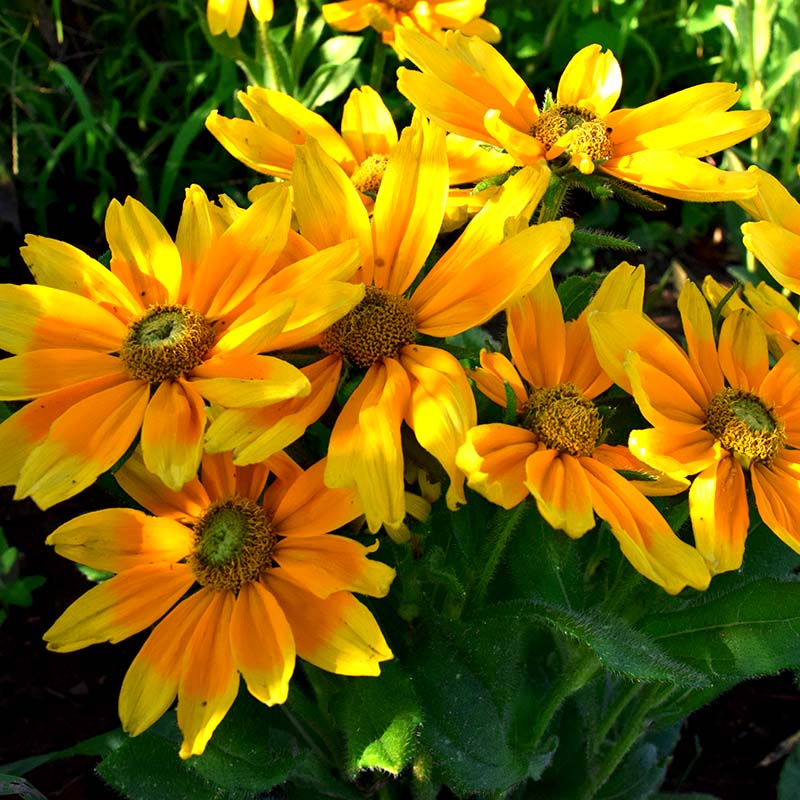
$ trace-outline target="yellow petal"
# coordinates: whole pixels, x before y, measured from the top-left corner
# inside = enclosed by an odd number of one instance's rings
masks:
[[[517,413],[519,413],[527,400],[528,396],[522,380],[514,365],[501,353],[492,353],[482,350],[480,356],[481,367],[468,373],[475,383],[476,388],[500,406],[507,407],[506,383],[511,387],[515,396]]]
[[[768,221],[800,235],[800,204],[778,180],[768,173],[753,165],[747,169],[758,177],[758,194],[749,200],[739,201],[739,205],[754,219]]]
[[[185,484],[196,476],[203,450],[203,435],[206,424],[205,405],[202,398],[189,383],[181,380],[162,382],[152,396],[145,412],[141,432],[141,446],[145,467],[157,476],[173,491],[179,491]]]
[[[514,160],[509,154],[483,146],[480,142],[454,134],[448,134],[445,140],[449,170],[449,181],[452,186],[463,184],[474,184],[487,176],[500,175],[510,170],[514,165]]]
[[[338,592],[322,600],[280,577],[280,570],[271,570],[266,577],[266,586],[273,593],[285,614],[294,635],[298,655],[318,667],[340,675],[380,675],[380,661],[390,660],[393,656],[372,614],[348,592]]]
[[[610,50],[603,53],[600,45],[592,44],[583,48],[571,58],[564,70],[559,82],[557,93],[558,103],[586,108],[602,118],[611,111],[619,98],[622,86],[622,74],[618,62]]]
[[[744,223],[741,227],[745,246],[766,268],[779,284],[794,292],[800,292],[800,235],[768,221]]]
[[[659,428],[632,431],[629,440],[629,448],[634,455],[646,463],[670,475],[679,476],[691,475],[701,471],[718,459],[719,447],[712,434],[705,430],[701,423],[691,426],[670,425]]]
[[[228,355],[235,351],[237,355],[258,353],[273,349],[275,341],[284,329],[294,310],[296,301],[294,297],[276,297],[266,296],[257,301],[245,312],[239,315],[236,319],[219,338],[207,356]]]
[[[222,233],[224,228],[214,211],[215,207],[208,199],[201,187],[193,185],[185,189],[185,195],[175,241],[180,254],[183,268],[181,288],[179,296],[181,300],[187,297],[194,280],[196,271],[200,263],[206,258],[213,243]]]
[[[235,699],[239,684],[239,675],[232,655],[230,639],[231,618],[235,602],[233,592],[221,591],[215,593],[205,612],[196,624],[190,639],[186,642],[178,688],[177,722],[183,736],[183,741],[179,754],[181,758],[202,754],[213,732],[225,715]]]
[[[119,715],[124,729],[130,736],[137,736],[156,722],[171,705],[176,696],[186,642],[214,596],[213,591],[202,589],[180,602],[154,629],[133,661],[125,676],[121,687],[119,701]]]
[[[490,501],[507,509],[513,508],[530,495],[525,483],[527,458],[537,450],[536,438],[529,430],[515,426],[495,423],[475,426],[468,431],[466,441],[458,450],[456,461],[460,469],[466,474],[468,485]]]
[[[433,455],[442,466],[450,479],[446,497],[449,509],[454,510],[458,504],[466,502],[463,489],[464,475],[456,464],[456,452],[465,440],[467,431],[477,424],[477,412],[473,395],[463,369],[459,362],[448,351],[417,345],[408,345],[400,353],[400,361],[410,377],[411,395],[409,409],[406,420],[423,448]]]
[[[689,356],[696,368],[696,374],[704,385],[708,398],[724,389],[725,383],[717,351],[710,311],[707,303],[695,284],[687,280],[682,289],[678,301],[678,308],[680,313]]]
[[[75,562],[100,570],[121,572],[142,564],[165,562],[178,562],[191,552],[195,536],[189,528],[171,520],[154,517],[133,509],[117,508],[86,513],[62,525],[47,537],[46,543],[54,546],[58,554]]]
[[[769,466],[759,463],[752,464],[750,472],[753,490],[759,515],[764,523],[786,544],[796,552],[800,552],[800,529],[796,510],[800,501],[798,490],[800,475],[800,460],[796,451],[785,450]]]
[[[368,85],[352,90],[344,106],[341,126],[342,136],[352,152],[357,162],[362,162],[369,156],[375,154],[388,154],[398,142],[397,130],[391,114],[379,94]]]
[[[725,319],[720,331],[719,342],[719,363],[724,374],[731,386],[749,392],[756,391],[768,373],[769,367],[769,357],[765,332],[754,313],[747,311],[737,311]]]
[[[100,642],[118,642],[146,628],[169,610],[195,582],[195,576],[187,564],[161,563],[143,564],[124,571],[91,589],[71,604],[43,636],[51,651],[70,652]]]
[[[273,556],[280,568],[282,577],[320,598],[325,598],[336,592],[349,591],[376,597],[386,596],[396,571],[385,564],[367,558],[368,554],[377,549],[378,541],[368,548],[352,539],[333,535],[284,538],[274,547]]]
[[[739,463],[731,456],[726,456],[708,467],[693,480],[689,495],[690,512],[697,549],[707,561],[708,567],[713,574],[734,570],[740,568],[743,558],[745,540],[749,525],[749,514],[743,470]]]
[[[646,496],[672,496],[688,489],[691,482],[684,478],[672,477],[659,470],[653,468],[636,457],[626,446],[601,444],[594,449],[591,454],[592,459],[618,472],[636,473],[640,478],[628,477],[630,485]]]
[[[489,109],[484,116],[484,125],[486,132],[485,138],[496,142],[512,156],[517,163],[528,165],[536,165],[545,158],[545,146],[530,134],[530,128],[520,129],[506,122],[501,116],[501,112],[496,109]]]
[[[241,586],[230,622],[230,642],[234,660],[251,694],[259,700],[269,706],[282,703],[287,699],[290,679],[295,668],[295,644],[290,626],[277,600],[261,582],[255,582]]]
[[[247,5],[246,0],[207,0],[207,19],[210,32],[214,35],[220,35],[224,32],[230,37],[236,37],[241,30]]]

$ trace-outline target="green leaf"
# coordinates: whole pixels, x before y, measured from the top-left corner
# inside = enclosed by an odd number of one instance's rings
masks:
[[[0,774],[0,796],[9,796],[18,797],[22,800],[47,800],[47,798],[25,779],[12,775]]]
[[[800,795],[800,748],[796,743],[785,762],[781,770],[778,786],[778,793],[777,800],[796,800]]]
[[[381,676],[373,678],[358,677],[346,680],[346,686],[337,699],[336,713],[347,740],[347,768],[352,776],[364,769],[382,769],[396,776],[405,768],[414,756],[416,748],[415,733],[421,722],[421,712],[408,676],[396,660],[383,666]]]
[[[716,680],[730,678],[744,678],[777,672],[782,669],[796,667],[798,660],[797,630],[800,625],[800,581],[761,580],[735,588],[700,605],[669,613],[659,614],[642,621],[640,628],[646,634],[653,637],[667,653]]]
[[[2,765],[2,769],[7,773],[22,775],[44,764],[78,755],[82,755],[106,757],[113,752],[127,741],[127,736],[118,728],[109,732],[85,740],[68,748],[61,750],[29,757],[18,761]]]
[[[585,276],[571,276],[559,284],[557,291],[561,303],[564,320],[569,321],[576,319],[589,303],[601,284],[604,276],[598,273],[591,273]]]

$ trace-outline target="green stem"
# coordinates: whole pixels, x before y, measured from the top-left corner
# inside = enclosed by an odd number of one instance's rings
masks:
[[[301,737],[308,745],[313,752],[325,763],[332,766],[336,766],[336,761],[331,754],[324,752],[313,738],[290,710],[282,703],[279,708],[296,730]]]
[[[521,502],[508,513],[503,513],[503,524],[493,542],[491,551],[484,561],[484,567],[474,591],[475,602],[479,607],[483,604],[489,584],[497,568],[500,559],[516,526],[525,512],[527,507],[525,502]]]
[[[550,183],[541,202],[537,221],[539,224],[558,219],[560,214],[561,208],[567,192],[568,186],[567,182],[554,173],[551,174]]]
[[[595,752],[599,750],[611,730],[618,719],[622,712],[642,690],[642,684],[632,683],[622,692],[616,700],[606,712],[601,723],[597,728],[593,736],[594,740],[593,745]]]
[[[257,27],[258,35],[258,59],[262,67],[262,78],[261,85],[266,88],[276,90],[284,90],[280,85],[279,74],[272,41],[269,36],[269,22],[259,22]]]
[[[597,672],[601,668],[598,660],[590,653],[583,655],[575,662],[565,664],[559,677],[550,688],[544,706],[538,713],[532,729],[531,736],[527,749],[531,752],[536,751],[556,713],[567,699],[585,685]]]
[[[598,772],[588,776],[579,800],[592,800],[613,774],[627,754],[645,731],[650,713],[666,699],[673,691],[672,687],[666,687],[662,685],[653,685],[644,690],[640,698],[640,704],[628,722],[625,730],[622,735],[613,745],[602,762]]]
[[[378,92],[380,92],[388,45],[384,43],[380,35],[375,33],[375,47],[373,53],[373,58],[370,75],[369,85]]]

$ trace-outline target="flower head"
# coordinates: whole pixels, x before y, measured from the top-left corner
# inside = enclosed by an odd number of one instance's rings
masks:
[[[207,0],[207,21],[211,35],[219,35],[224,32],[230,37],[237,37],[243,24],[247,3],[243,0]],[[274,11],[274,0],[249,0],[250,7],[258,22],[263,23],[271,21]]]
[[[539,280],[569,243],[573,222],[567,219],[528,228],[530,214],[546,188],[549,173],[542,166],[519,171],[470,223],[454,245],[418,280],[438,235],[447,195],[447,163],[443,132],[417,115],[391,156],[370,218],[348,176],[312,139],[299,148],[292,181],[296,216],[303,235],[321,248],[355,237],[361,244],[362,259],[356,279],[367,287],[363,301],[351,312],[326,330],[317,342],[329,353],[325,362],[332,393],[344,365],[362,378],[336,419],[329,444],[326,480],[331,486],[356,488],[363,502],[369,529],[401,527],[406,511],[402,426],[409,426],[421,446],[437,459],[451,480],[446,496],[451,508],[463,500],[463,475],[455,463],[455,452],[476,420],[475,401],[459,360],[435,342],[485,322]],[[237,437],[235,459],[265,457],[274,440],[269,433],[262,437],[267,420],[257,411],[225,411],[209,429],[209,446],[215,450],[218,429]],[[264,448],[254,446],[263,437]]]
[[[638,571],[673,594],[688,585],[705,589],[710,578],[699,554],[677,537],[641,490],[616,470],[644,471],[627,448],[602,444],[602,418],[594,399],[612,384],[593,354],[587,323],[588,315],[597,308],[640,308],[643,294],[643,270],[623,263],[607,277],[597,295],[576,321],[565,323],[551,276],[546,275],[534,289],[508,309],[508,337],[512,360],[499,353],[482,352],[481,368],[471,373],[479,389],[496,403],[506,407],[508,386],[516,401],[517,424],[494,423],[474,426],[457,454],[457,463],[467,475],[468,485],[493,502],[510,509],[532,495],[542,516],[551,525],[576,539],[595,527],[595,514],[607,522],[625,555]]]
[[[448,130],[505,148],[520,164],[530,164],[545,159],[556,169],[570,167],[589,174],[596,168],[609,175],[659,194],[686,200],[712,201],[753,197],[757,180],[750,174],[724,172],[700,160],[757,133],[770,122],[767,111],[727,111],[741,95],[732,83],[707,83],[678,92],[634,109],[613,109],[622,90],[622,72],[611,51],[603,53],[597,44],[584,47],[570,60],[561,77],[555,99],[540,110],[530,89],[504,58],[489,44],[454,32],[446,35],[443,45],[409,31],[398,32],[398,43],[422,72],[399,69],[398,89],[419,109]]]
[[[395,47],[395,35],[398,28],[415,30],[432,39],[442,40],[444,30],[458,30],[490,42],[500,42],[501,35],[498,27],[480,17],[485,11],[485,0],[468,0],[464,2],[454,3],[449,0],[344,0],[340,2],[327,3],[322,6],[323,19],[332,27],[343,32],[355,32],[371,27],[381,34],[383,42]],[[402,50],[397,50],[402,57]]]
[[[241,675],[252,695],[269,706],[285,702],[297,655],[327,671],[345,675],[376,675],[392,655],[371,613],[351,593],[385,597],[395,570],[366,556],[377,548],[331,533],[360,515],[361,505],[352,491],[326,488],[323,482],[324,462],[303,471],[284,455],[250,467],[234,467],[229,455],[204,455],[200,474],[177,493],[166,488],[146,469],[138,452],[117,472],[118,483],[152,515],[123,507],[85,514],[61,526],[46,540],[68,559],[117,574],[77,599],[45,634],[49,649],[66,653],[99,642],[118,642],[158,622],[128,670],[120,691],[119,710],[124,729],[134,737],[148,728],[178,699],[177,720],[183,735],[182,757],[200,754],[237,695]]]
[[[708,307],[695,285],[687,282],[681,291],[679,303],[687,351],[643,315],[626,310],[592,315],[589,323],[600,362],[617,383],[631,392],[652,428],[632,431],[629,442],[631,452],[647,463],[674,476],[694,476],[688,497],[696,544],[714,574],[740,567],[749,523],[746,475],[763,522],[795,551],[800,552],[800,526],[796,512],[800,497],[800,386],[797,378],[800,361],[800,347],[793,347],[770,369],[766,333],[754,313],[742,307],[724,319],[717,344]]]
[[[7,455],[0,470],[0,483],[16,483],[16,497],[30,496],[43,508],[80,492],[124,456],[140,433],[145,465],[174,490],[196,475],[203,447],[206,402],[225,407],[259,407],[306,395],[311,391],[308,378],[284,360],[263,354],[315,334],[352,308],[363,296],[363,288],[345,281],[359,265],[355,242],[312,254],[287,267],[285,252],[293,240],[290,234],[291,205],[288,188],[277,186],[240,215],[213,207],[198,186],[188,190],[175,243],[157,219],[137,201],[112,202],[105,221],[111,253],[111,270],[65,242],[28,235],[22,254],[40,285],[0,285],[0,347],[16,355],[0,362],[0,398],[16,400],[37,398],[0,424],[0,445]]]

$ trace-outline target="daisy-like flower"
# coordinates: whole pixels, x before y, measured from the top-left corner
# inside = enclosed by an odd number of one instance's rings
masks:
[[[796,512],[800,499],[800,346],[790,350],[770,369],[766,334],[755,314],[743,308],[725,318],[716,344],[709,309],[697,286],[687,282],[682,289],[678,304],[687,345],[687,352],[645,316],[631,311],[599,312],[590,316],[590,328],[600,363],[619,385],[631,392],[652,428],[632,431],[628,446],[636,456],[656,468],[676,477],[695,475],[688,495],[696,546],[714,574],[739,568],[742,562],[749,521],[746,474],[762,521],[793,550],[800,552],[800,520]]]
[[[776,178],[756,167],[751,167],[747,172],[758,179],[758,195],[747,201],[738,203],[757,221],[744,223],[741,227],[744,245],[766,268],[779,284],[794,292],[800,293],[800,204]]]
[[[296,147],[312,136],[333,160],[337,162],[358,190],[366,207],[371,211],[391,153],[398,141],[398,132],[390,112],[377,92],[369,86],[353,89],[344,107],[340,133],[323,118],[285,93],[253,86],[237,95],[252,119],[227,118],[212,110],[206,121],[207,128],[233,157],[259,173],[285,179],[292,178]],[[507,172],[515,164],[512,157],[496,149],[483,147],[479,142],[450,134],[446,139],[447,145],[450,191],[448,197],[447,228],[454,228],[466,221],[467,216],[476,211],[489,192],[471,194],[469,188],[457,188],[472,185],[483,178]]]
[[[225,228],[222,210],[215,211],[199,187],[188,189],[176,243],[146,207],[129,198],[123,206],[113,200],[106,216],[106,233],[111,252],[110,270],[78,249],[60,241],[29,235],[21,252],[39,285],[0,285],[0,348],[16,354],[0,362],[0,398],[10,400],[37,398],[0,424],[0,484],[16,484],[16,498],[32,497],[43,509],[84,489],[122,457],[140,433],[145,465],[174,490],[196,475],[203,448],[206,401],[225,407],[257,407],[309,394],[310,382],[297,368],[266,352],[324,329],[358,303],[365,290],[347,281],[359,264],[355,241],[318,253],[309,245],[311,256],[288,266],[284,252],[294,240],[290,234],[291,204],[288,188],[277,186]]]
[[[381,34],[383,42],[395,47],[395,31],[399,28],[415,30],[432,39],[441,40],[445,30],[460,30],[465,34],[475,36],[489,42],[499,42],[501,38],[500,29],[481,17],[485,10],[485,0],[461,0],[457,3],[450,0],[343,0],[343,2],[327,3],[322,6],[323,17],[329,25],[339,31],[356,32],[371,27]]]
[[[237,37],[242,27],[248,2],[247,0],[207,0],[207,20],[210,32],[214,35],[225,33],[230,37]],[[273,0],[249,0],[249,4],[252,12],[258,21],[262,23],[271,21],[274,13],[274,5]]]
[[[598,169],[610,176],[662,195],[692,201],[713,201],[753,197],[757,183],[753,174],[724,172],[699,159],[750,137],[768,124],[770,117],[766,111],[727,111],[741,96],[733,83],[708,83],[689,88],[637,108],[613,110],[621,92],[622,72],[612,53],[595,44],[581,49],[569,62],[560,79],[555,100],[540,111],[530,88],[494,48],[478,39],[448,32],[442,45],[411,31],[398,31],[398,44],[422,72],[399,69],[398,89],[421,111],[453,132],[505,148],[522,165],[545,159],[555,168],[573,167],[586,174]]]
[[[435,342],[486,322],[512,299],[535,284],[569,244],[573,223],[566,219],[528,228],[529,217],[548,184],[548,170],[542,166],[520,170],[469,224],[456,242],[417,283],[439,232],[447,194],[447,163],[443,131],[416,115],[391,157],[370,218],[349,178],[312,139],[298,150],[292,182],[298,223],[303,235],[320,248],[354,237],[361,243],[362,262],[356,279],[367,286],[363,301],[316,340],[329,355],[317,364],[332,397],[344,363],[365,373],[335,422],[329,444],[326,480],[333,487],[356,487],[362,500],[369,529],[400,529],[406,512],[401,429],[404,423],[413,431],[420,445],[437,459],[451,480],[446,497],[451,507],[463,501],[463,476],[455,463],[455,452],[477,417],[474,398],[459,360]],[[264,458],[275,448],[288,425],[293,436],[301,413],[291,408],[289,419],[276,420],[269,408],[263,412],[242,410],[224,411],[208,430],[208,447],[215,451],[231,440],[237,463]]]
[[[116,475],[121,487],[153,515],[121,507],[86,514],[61,526],[46,539],[65,558],[117,574],[77,599],[44,635],[50,650],[68,652],[101,642],[118,642],[158,622],[129,668],[120,691],[119,712],[125,731],[134,736],[152,726],[178,697],[177,719],[183,738],[180,757],[200,754],[237,696],[240,674],[252,695],[268,706],[285,702],[297,655],[320,668],[342,675],[379,675],[381,662],[393,657],[372,614],[351,592],[382,598],[387,594],[395,570],[366,556],[377,548],[331,533],[362,514],[357,497],[347,490],[325,488],[322,461],[304,472],[285,455],[250,467],[234,467],[228,455],[204,455],[201,474],[176,493],[164,487],[135,454]],[[271,470],[278,478],[264,489]]]
[[[529,294],[508,308],[508,339],[512,360],[499,353],[481,352],[481,367],[471,373],[479,390],[500,406],[507,406],[507,385],[516,399],[517,425],[496,423],[473,426],[457,455],[457,463],[466,474],[469,486],[491,501],[508,509],[533,496],[545,521],[576,539],[595,527],[595,515],[606,521],[628,560],[642,574],[674,595],[688,585],[702,590],[707,587],[710,577],[700,554],[676,536],[664,518],[642,493],[649,481],[629,482],[617,470],[648,473],[626,447],[601,444],[602,418],[594,400],[612,384],[594,356],[587,324],[588,313],[599,308],[642,308],[644,270],[622,263],[606,278],[592,302],[575,321],[564,323],[560,302],[549,273]],[[684,487],[655,480],[652,494],[674,493]]]

